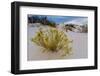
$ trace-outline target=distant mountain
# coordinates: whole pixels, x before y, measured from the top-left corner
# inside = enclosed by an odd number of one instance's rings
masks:
[[[45,16],[29,16],[28,19],[28,24],[33,24],[34,26],[35,23],[39,23],[43,25],[48,25],[49,26],[56,27],[55,24],[56,26],[55,22],[48,20],[49,19]]]

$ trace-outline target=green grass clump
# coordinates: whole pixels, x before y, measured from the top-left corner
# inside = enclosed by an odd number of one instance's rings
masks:
[[[72,47],[71,46],[72,40],[62,31],[55,28],[50,27],[50,28],[43,30],[45,29],[40,28],[38,32],[37,31],[36,36],[32,38],[32,42],[36,43],[37,45],[42,47],[46,50],[43,51],[53,52],[62,51],[63,52],[62,56],[65,56],[71,52]]]

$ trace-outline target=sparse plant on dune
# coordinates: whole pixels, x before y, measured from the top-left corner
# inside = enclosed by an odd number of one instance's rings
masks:
[[[72,50],[71,43],[72,45],[72,40],[62,31],[55,28],[50,27],[46,29],[40,28],[38,32],[36,33],[35,37],[32,38],[32,42],[33,42],[39,46],[44,48],[44,52],[53,52],[51,53],[61,51],[62,52],[62,56],[64,56],[69,55]]]

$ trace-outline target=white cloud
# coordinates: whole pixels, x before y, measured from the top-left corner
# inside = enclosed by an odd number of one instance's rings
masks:
[[[89,23],[88,22],[88,18],[76,18],[78,19],[74,19],[70,21],[64,22],[64,24],[76,24],[81,25]]]

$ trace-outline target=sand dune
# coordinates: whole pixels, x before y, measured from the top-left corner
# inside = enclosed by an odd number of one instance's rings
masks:
[[[87,36],[88,38],[87,33],[77,33],[69,31],[68,33],[65,33],[69,35],[69,36],[73,41],[73,46],[72,44],[73,49],[72,50],[72,54],[68,56],[66,56],[62,59],[74,59],[87,58],[88,52],[88,47],[87,49],[88,44],[87,41],[88,43],[87,38],[88,40]],[[37,46],[31,42],[31,38],[35,35],[36,31],[38,31],[38,28],[36,27],[28,27],[28,52],[27,50],[28,55],[26,56],[28,56],[28,60],[43,60],[54,59],[58,59],[59,58],[59,54],[57,53],[52,54],[48,53],[43,53],[40,48],[37,47],[39,46]]]

